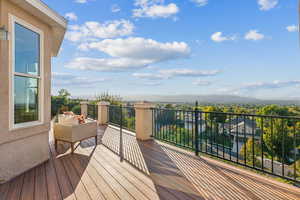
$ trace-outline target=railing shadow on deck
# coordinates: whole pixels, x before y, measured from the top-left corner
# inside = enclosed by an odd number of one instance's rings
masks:
[[[121,161],[124,160],[132,166],[143,173],[150,177],[152,181],[155,186],[158,196],[164,199],[167,197],[170,199],[204,199],[182,173],[178,167],[172,161],[165,152],[161,148],[159,144],[154,141],[150,141],[146,142],[137,141],[134,135],[123,133],[120,138],[119,130],[110,128],[105,131],[103,138],[102,144],[107,147],[111,151],[119,156]]]
[[[87,154],[83,154],[74,152],[72,155],[70,152],[70,145],[63,143],[59,143],[56,151],[54,146],[50,144],[50,147],[52,156],[51,161],[57,174],[57,178],[60,179],[58,182],[63,190],[61,193],[63,199],[68,198],[75,193],[75,190],[80,182],[82,177],[86,170],[97,146],[96,146]],[[81,144],[82,143],[78,143],[75,147],[75,151]],[[69,182],[66,184],[64,183]]]
[[[196,157],[189,153],[172,147],[169,145],[162,145],[158,142],[154,140],[144,142],[136,140],[135,136],[124,132],[120,138],[119,130],[108,128],[104,134],[102,144],[126,161],[128,163],[151,178],[156,188],[158,195],[165,198],[167,195],[171,199],[175,196],[180,199],[203,199],[216,198],[225,199],[245,197],[245,199],[260,199],[270,195],[280,199],[296,199],[300,198],[299,193],[272,182],[251,174],[234,168],[233,166],[229,167],[224,163],[220,164],[219,161],[211,160],[204,157]],[[121,146],[119,142],[123,143]]]

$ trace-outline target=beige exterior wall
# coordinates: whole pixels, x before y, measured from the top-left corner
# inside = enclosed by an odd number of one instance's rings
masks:
[[[140,102],[142,103],[138,103],[134,104],[135,111],[136,117],[135,115],[136,121],[135,120],[136,134],[136,138],[143,141],[153,139],[151,138],[152,132],[152,123],[153,125],[152,118],[152,112],[151,108],[155,107],[153,105],[153,104],[145,102]]]
[[[44,35],[44,57],[43,61],[44,71],[44,102],[42,102],[42,106],[44,106],[44,123],[38,126],[22,128],[13,130],[9,130],[9,108],[9,79],[11,66],[12,62],[11,57],[12,40],[4,41],[0,41],[0,78],[1,82],[0,91],[0,181],[6,181],[19,174],[49,159],[48,134],[50,128],[51,112],[51,66],[52,32],[51,27],[41,21],[7,0],[0,0],[0,26],[5,26],[8,30],[10,34],[12,29],[9,19],[9,13],[21,19],[43,31]]]
[[[109,120],[109,107],[107,107],[111,104],[108,102],[99,102],[98,105],[98,124],[103,125],[107,125]]]

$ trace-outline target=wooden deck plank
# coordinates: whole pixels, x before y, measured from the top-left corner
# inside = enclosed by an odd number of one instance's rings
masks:
[[[108,165],[110,165],[121,174],[129,181],[134,185],[143,193],[148,197],[151,199],[159,199],[158,195],[156,194],[156,190],[154,185],[153,184],[149,187],[145,182],[151,178],[147,177],[143,177],[143,179],[138,179],[134,174],[130,173],[131,172],[127,170],[117,163],[109,156],[110,157],[101,157],[99,158],[100,162],[105,163]],[[102,149],[98,148],[97,147],[97,151],[101,152],[102,154],[106,154],[105,153]],[[137,171],[136,169],[133,170]]]
[[[57,154],[55,150],[54,145],[52,141],[51,140],[49,144],[53,162],[55,171],[57,178],[59,186],[61,193],[63,199],[70,200],[76,200],[76,197],[73,190],[72,186],[68,177],[65,170],[63,165],[61,159],[56,157],[57,155]]]
[[[137,169],[132,166],[134,165],[132,165],[127,162],[120,162],[119,158],[116,154],[112,153],[111,152],[110,150],[103,146],[99,146],[98,149],[102,151],[103,151],[104,154],[108,154],[110,155],[109,158],[111,158],[111,163],[114,164],[118,165],[125,169],[131,174],[137,178],[145,184],[150,188],[153,190],[155,190],[155,187],[152,181],[149,177],[148,174],[146,174],[140,170],[137,170]]]
[[[64,166],[71,183],[76,197],[79,200],[91,200],[91,198],[88,193],[81,180],[81,177],[77,174],[74,166],[72,165],[71,158],[69,157],[73,156],[69,154],[69,155],[64,156],[62,160]]]
[[[6,182],[8,183],[1,184],[0,187],[0,195],[1,193],[0,197],[0,200],[6,200],[7,198],[8,193],[10,186],[11,182]]]
[[[97,162],[94,157],[95,156],[95,154],[91,160],[90,159],[90,164],[93,165],[96,170],[99,174],[99,175],[103,177],[103,178],[110,186],[119,197],[119,198],[129,200],[133,200],[134,198],[111,174],[104,168],[103,169],[102,165]],[[83,149],[80,149],[80,152],[84,153]]]
[[[102,176],[99,175],[99,174],[93,165],[86,163],[86,160],[80,160],[81,163],[83,163],[83,165],[87,165],[87,166],[86,170],[89,175],[93,180],[105,198],[105,199],[110,200],[116,200],[120,199],[117,195],[112,189],[108,183],[104,180]]]
[[[49,161],[29,171],[7,183],[0,185],[0,200],[14,199],[29,200],[33,199],[38,200],[51,199],[55,200],[70,199],[74,200],[97,199],[113,200],[134,199],[158,200],[183,199],[221,199],[248,200],[253,199],[276,200],[300,200],[300,189],[278,182],[248,171],[234,167],[222,162],[203,157],[195,157],[192,153],[158,141],[142,142],[136,140],[134,136],[126,134],[122,135],[124,162],[120,161],[119,151],[120,147],[120,136],[118,130],[108,128],[104,131],[99,129],[99,145],[94,149],[94,139],[83,141],[72,156],[67,150],[67,145],[59,144],[59,154],[55,151],[52,138],[49,142],[51,157]]]
[[[105,199],[104,197],[94,182],[88,174],[86,170],[86,167],[88,166],[82,166],[78,158],[80,156],[76,154],[73,154],[71,157],[72,164],[74,165],[77,172],[77,173],[81,175],[81,180],[86,189],[90,196],[92,200],[98,200]]]
[[[148,189],[144,184],[140,183],[138,184],[135,179],[130,179],[133,181],[131,182],[123,175],[125,175],[125,171],[124,170],[120,171],[117,170],[104,160],[100,154],[100,151],[96,150],[99,154],[97,153],[96,153],[94,157],[100,165],[108,171],[124,188],[126,188],[129,193],[136,199],[158,199],[157,196],[156,196],[150,191]],[[145,192],[146,194],[142,193]],[[151,196],[152,198],[149,197]]]
[[[52,156],[49,161],[45,163],[46,175],[47,185],[48,195],[48,199],[51,200],[62,200],[63,198],[59,187],[57,175],[54,166],[54,162]]]
[[[47,184],[46,177],[45,169],[45,165],[44,163],[36,167],[35,182],[35,199],[40,199],[47,200],[48,198]]]
[[[23,184],[24,175],[21,175],[17,177],[11,181],[10,185],[6,199],[9,200],[15,200],[20,198],[22,190]]]
[[[35,172],[36,168],[31,169],[31,170],[24,174],[24,180],[22,192],[20,200],[34,200],[35,181]]]

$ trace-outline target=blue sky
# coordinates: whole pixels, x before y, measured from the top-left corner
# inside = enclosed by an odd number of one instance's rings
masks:
[[[178,94],[230,94],[268,99],[277,98],[291,98],[300,97],[300,59],[298,17],[298,0],[292,0],[131,0],[43,0],[47,4],[69,20],[69,27],[64,41],[59,56],[52,61],[53,81],[53,91],[54,95],[59,88],[66,88],[75,96],[93,95],[106,91],[124,96],[131,95],[140,95],[161,94],[165,95]]]

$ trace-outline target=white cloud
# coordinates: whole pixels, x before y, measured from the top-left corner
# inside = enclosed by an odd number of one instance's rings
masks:
[[[235,40],[238,38],[235,36],[223,36],[223,33],[221,32],[216,32],[211,35],[211,40],[213,40],[215,42],[222,42],[230,40]]]
[[[164,0],[136,0],[135,2],[135,6],[139,7],[135,9],[133,9],[133,17],[140,17],[159,18],[167,18],[173,16],[179,12],[179,9],[177,5],[173,3],[172,3],[165,5],[164,4]]]
[[[76,4],[77,3],[83,4],[88,2],[90,0],[75,0]]]
[[[198,79],[194,81],[193,84],[199,86],[206,86],[211,85],[211,82],[209,81]]]
[[[300,80],[292,80],[290,81],[282,81],[264,82],[258,82],[248,83],[241,87],[241,89],[245,89],[250,90],[255,89],[273,89],[286,87],[295,86],[295,87],[299,85],[300,84]]]
[[[70,12],[65,14],[65,18],[71,21],[77,21],[78,17],[77,16],[74,12]]]
[[[199,7],[200,7],[204,6],[208,4],[208,0],[190,0],[197,5]]]
[[[258,0],[258,4],[260,8],[260,10],[266,11],[271,9],[275,7],[276,7],[277,3],[278,5],[278,0]]]
[[[57,87],[61,87],[68,86],[76,85],[76,87],[85,87],[89,86],[89,87],[108,80],[110,79],[102,78],[90,78],[81,76],[77,76],[69,73],[63,73],[53,72],[52,75],[53,81],[53,85]]]
[[[150,81],[142,83],[144,86],[158,86],[162,84],[160,81]]]
[[[142,60],[150,62],[148,63],[153,63],[182,58],[189,56],[190,52],[190,48],[186,43],[182,42],[173,42],[161,43],[151,39],[147,39],[138,37],[130,37],[132,38],[120,39],[107,39],[97,42],[92,42],[81,45],[81,49],[95,49],[103,52],[113,57],[129,58],[137,60]]]
[[[79,57],[74,59],[65,66],[66,68],[82,70],[101,71],[113,72],[117,72],[135,69],[143,68],[150,64],[150,62],[148,61],[131,59],[129,58],[97,58],[83,57]]]
[[[94,49],[102,52],[111,57],[107,58],[98,58],[80,57],[74,59],[65,66],[68,68],[86,70],[111,71],[122,71],[141,68],[145,68],[153,64],[176,59],[185,58],[190,55],[190,48],[186,43],[182,42],[175,42],[161,43],[151,39],[139,38],[128,38],[124,39],[118,38],[120,39],[107,39],[97,42],[87,42],[80,45],[79,48],[82,50],[87,50]]]
[[[68,31],[66,34],[66,39],[74,42],[91,40],[97,38],[112,38],[122,36],[127,36],[132,34],[135,27],[134,26],[131,22],[127,20],[122,19],[120,20],[109,21],[102,24],[98,22],[92,21],[87,22],[82,25],[72,25],[68,27]]]
[[[122,11],[121,10],[121,9],[118,4],[113,4],[111,8],[111,11],[115,13],[118,12]]]
[[[265,38],[264,34],[259,33],[259,31],[257,30],[251,30],[245,34],[245,39],[247,40],[251,40],[256,41],[261,40]]]
[[[220,71],[218,70],[213,70],[209,71],[201,70],[181,69],[169,69],[167,70],[159,70],[158,72],[154,73],[134,73],[133,76],[137,78],[152,80],[168,79],[176,77],[203,77],[214,76],[220,73]]]
[[[291,25],[286,27],[287,31],[292,32],[298,32],[299,30],[299,26],[295,25]]]

